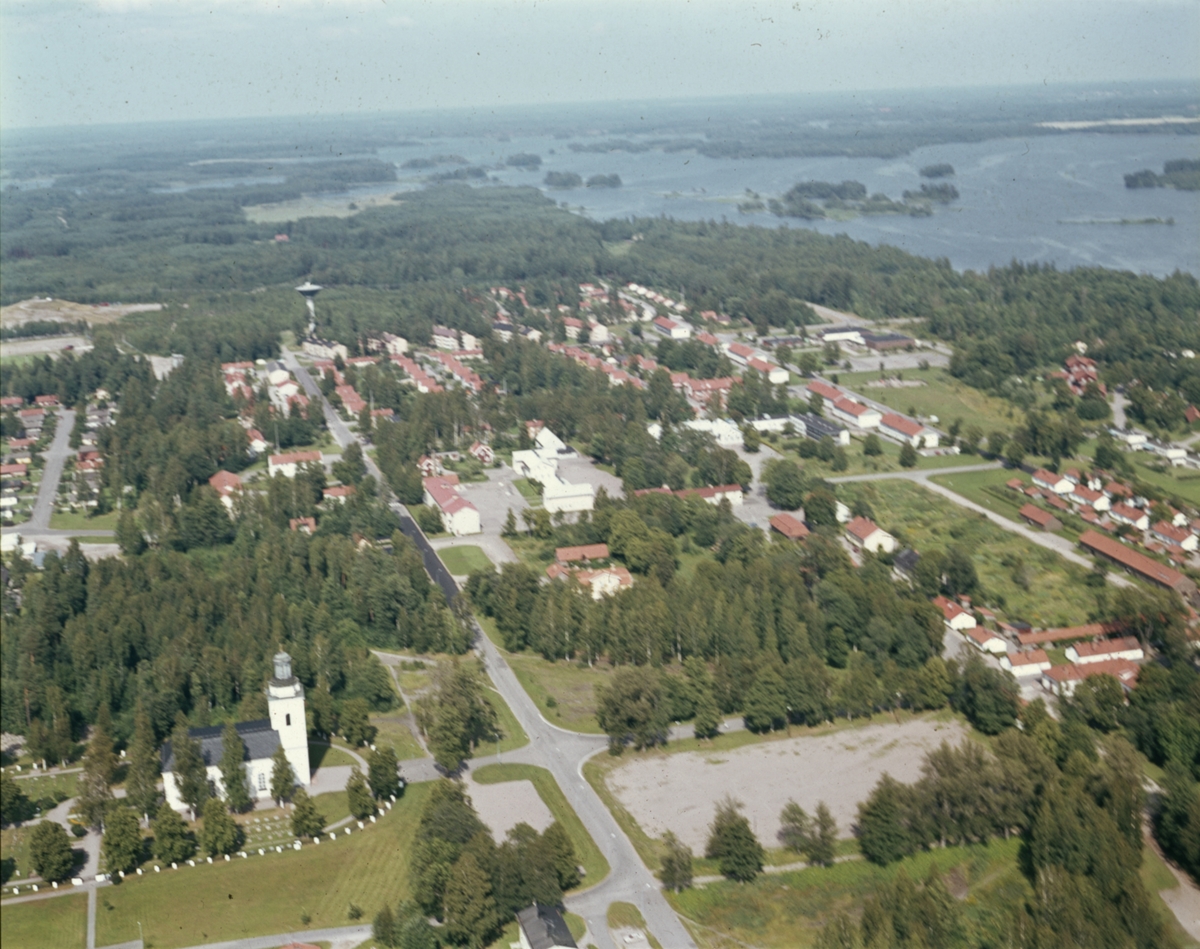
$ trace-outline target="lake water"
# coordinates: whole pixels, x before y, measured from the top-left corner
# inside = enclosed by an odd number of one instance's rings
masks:
[[[1197,155],[1199,138],[1162,134],[1129,135],[1072,133],[921,148],[902,158],[711,159],[691,153],[576,153],[554,138],[444,139],[422,148],[383,149],[378,157],[397,162],[440,154],[458,154],[475,164],[494,166],[519,151],[541,155],[544,164],[537,172],[508,167],[488,173],[502,183],[533,185],[595,219],[666,215],[680,220],[724,219],[748,225],[806,227],[827,234],[842,234],[874,244],[890,244],[924,257],[947,258],[955,268],[981,270],[1015,260],[1052,263],[1062,269],[1091,265],[1162,275],[1181,270],[1200,275],[1200,193],[1160,189],[1125,189],[1122,175],[1145,168],[1161,172],[1164,161]],[[944,161],[954,165],[960,200],[949,206],[936,206],[933,217],[876,216],[844,221],[801,222],[763,213],[744,215],[736,210],[748,187],[765,198],[780,195],[799,180],[852,180],[899,200],[904,190],[920,189],[919,167]],[[623,188],[549,191],[541,182],[549,170],[591,175],[617,173],[623,181]],[[1174,225],[1099,223],[1173,217]],[[402,186],[414,184],[420,176],[401,170]]]

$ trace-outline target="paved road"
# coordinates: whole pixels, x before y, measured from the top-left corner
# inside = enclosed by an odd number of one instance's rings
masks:
[[[74,424],[75,411],[71,409],[60,409],[54,438],[49,448],[43,455],[46,462],[31,518],[26,526],[29,531],[48,529],[59,484],[66,460],[74,453],[69,444],[70,435]]]
[[[506,761],[534,764],[549,770],[612,868],[608,877],[596,886],[567,899],[568,908],[584,918],[599,949],[614,949],[607,925],[607,908],[612,901],[627,901],[639,907],[650,930],[666,949],[694,949],[695,944],[665,899],[655,877],[649,872],[610,812],[581,775],[584,761],[607,748],[605,737],[568,732],[546,721],[490,640],[477,626],[477,645],[494,684],[530,739],[529,745],[503,756]],[[394,501],[391,506],[401,518],[402,531],[416,542],[431,578],[443,589],[448,601],[458,594],[456,582],[404,507]],[[338,417],[309,374],[285,347],[282,358],[312,399],[319,399],[332,435],[343,447],[356,437]],[[424,770],[425,761],[405,764],[405,773],[412,779],[418,776],[412,772]],[[370,458],[365,460],[386,493],[386,482]],[[490,762],[490,758],[474,761],[474,768]]]

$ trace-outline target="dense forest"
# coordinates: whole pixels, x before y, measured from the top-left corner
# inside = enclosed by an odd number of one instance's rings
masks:
[[[1179,159],[1165,162],[1162,174],[1157,174],[1148,169],[1125,175],[1125,184],[1128,189],[1161,187],[1192,191],[1200,190],[1200,159]]]

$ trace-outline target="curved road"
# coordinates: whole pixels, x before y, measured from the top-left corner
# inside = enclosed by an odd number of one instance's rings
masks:
[[[490,639],[476,625],[477,645],[493,682],[531,741],[526,747],[504,754],[506,761],[526,763],[546,768],[555,778],[563,792],[610,865],[610,873],[600,884],[566,899],[568,907],[586,920],[593,941],[602,949],[615,949],[609,934],[606,908],[614,901],[631,902],[640,909],[649,929],[666,949],[694,949],[695,944],[664,897],[656,878],[650,873],[609,811],[581,774],[584,761],[608,747],[605,737],[567,731],[546,722]],[[412,538],[421,550],[427,570],[450,601],[459,591],[447,569],[401,504],[394,502],[391,506],[401,518],[403,532]],[[312,399],[319,399],[331,433],[343,448],[356,437],[333,410],[306,369],[300,366],[291,352],[283,348],[283,359]],[[372,459],[364,453],[364,461],[385,492],[387,483]],[[474,766],[480,767],[491,759],[479,759]]]

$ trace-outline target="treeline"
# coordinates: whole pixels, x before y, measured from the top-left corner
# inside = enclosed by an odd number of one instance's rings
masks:
[[[45,356],[6,366],[0,386],[3,395],[18,395],[30,403],[37,395],[56,394],[63,405],[74,406],[101,387],[115,396],[121,392],[127,381],[138,378],[144,387],[153,385],[153,375],[148,362],[120,352],[116,347],[112,336],[98,328],[95,348],[81,355],[65,353],[56,358]]]
[[[12,326],[0,327],[0,340],[75,334],[85,334],[88,330],[88,323],[84,320],[77,321],[45,320],[35,320]]]
[[[292,654],[297,674],[309,689],[310,728],[319,735],[334,732],[341,702],[358,696],[377,708],[388,707],[394,698],[386,672],[366,650],[367,644],[441,652],[464,652],[470,638],[428,578],[415,547],[397,531],[391,538],[392,552],[357,545],[349,535],[296,533],[254,515],[241,519],[233,543],[199,558],[162,550],[89,564],[76,545],[61,559],[51,554],[40,574],[19,558],[12,563],[2,641],[3,730],[27,735],[36,756],[53,761],[71,757],[74,741],[103,705],[112,711],[118,738],[131,734],[133,709],[140,700],[149,710],[159,739],[166,735],[180,710],[196,725],[266,716],[262,686],[269,674],[269,659],[281,646]]]
[[[1130,189],[1168,187],[1180,190],[1200,190],[1200,159],[1180,159],[1165,162],[1161,176],[1148,169],[1124,175],[1125,186]]]

